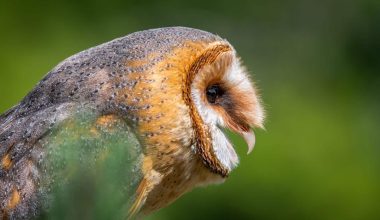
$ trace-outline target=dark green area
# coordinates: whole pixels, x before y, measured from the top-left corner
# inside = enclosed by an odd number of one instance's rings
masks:
[[[66,57],[87,48],[135,31],[156,27],[179,25],[199,28],[218,34],[227,39],[235,46],[260,87],[268,114],[265,131],[257,131],[257,145],[252,155],[246,156],[245,145],[241,139],[234,136],[234,142],[241,157],[241,163],[225,184],[195,190],[177,201],[173,205],[154,214],[149,219],[273,219],[378,219],[380,215],[380,115],[380,0],[321,0],[297,0],[275,1],[271,0],[209,1],[128,1],[124,0],[112,1],[38,1],[0,0],[0,111],[4,111],[19,101],[49,70]]]

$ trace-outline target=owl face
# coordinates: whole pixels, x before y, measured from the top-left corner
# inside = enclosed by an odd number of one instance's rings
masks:
[[[191,85],[191,98],[196,110],[204,124],[203,126],[207,134],[207,139],[216,158],[217,162],[221,164],[223,168],[222,175],[228,174],[238,163],[238,157],[232,145],[221,129],[226,128],[241,135],[247,143],[248,147],[248,153],[252,152],[255,142],[255,137],[251,127],[263,127],[264,112],[257,94],[251,81],[235,52],[230,45],[226,45],[226,51],[221,52],[214,60],[202,66],[195,75]]]

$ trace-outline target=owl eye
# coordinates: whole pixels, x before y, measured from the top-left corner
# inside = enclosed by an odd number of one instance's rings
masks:
[[[207,86],[206,93],[206,94],[208,102],[212,103],[213,105],[216,102],[217,98],[218,98],[223,95],[224,92],[222,88],[218,85],[212,85],[208,87]]]

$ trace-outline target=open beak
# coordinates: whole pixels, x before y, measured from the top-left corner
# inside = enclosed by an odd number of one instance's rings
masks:
[[[255,135],[253,130],[248,128],[249,129],[243,129],[236,126],[228,126],[227,124],[227,128],[243,137],[245,141],[247,144],[248,149],[247,154],[249,154],[253,151],[255,144],[256,140]]]

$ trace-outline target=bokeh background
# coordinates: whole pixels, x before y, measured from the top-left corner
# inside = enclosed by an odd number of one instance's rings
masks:
[[[196,189],[181,198],[172,205],[152,215],[147,219],[380,219],[380,15],[380,0],[347,0],[343,1],[321,0],[229,0],[207,1],[203,0],[177,1],[171,0],[150,2],[137,0],[131,1],[122,0],[110,1],[90,0],[44,1],[0,0],[0,113],[17,103],[52,68],[63,59],[82,50],[138,30],[167,26],[187,26],[207,30],[228,39],[237,49],[260,88],[267,111],[266,131],[256,131],[258,141],[253,154],[247,156],[244,142],[236,136],[232,137],[241,158],[241,164],[224,184]]]

